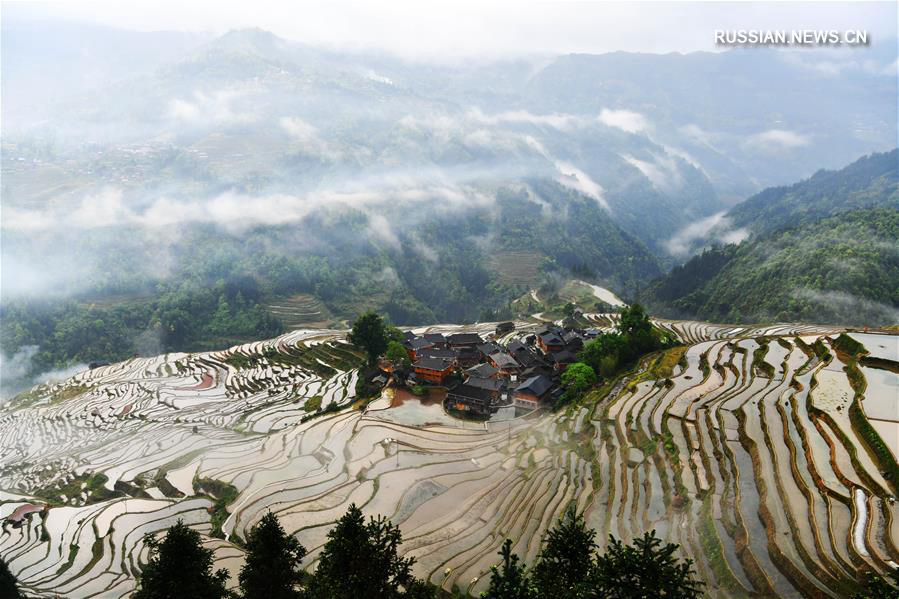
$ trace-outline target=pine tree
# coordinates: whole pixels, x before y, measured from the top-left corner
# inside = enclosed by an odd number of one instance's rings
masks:
[[[414,578],[411,571],[414,558],[402,558],[398,556],[397,549],[402,540],[400,531],[385,518],[372,518],[366,523],[360,509],[354,503],[328,534],[328,540],[320,555],[319,564],[309,584],[308,595],[313,599],[356,598],[377,599],[392,599],[400,597],[427,599],[433,597],[433,593],[425,583]]]
[[[24,599],[24,596],[19,591],[16,577],[12,573],[9,569],[7,563],[0,557],[0,596],[4,599]]]
[[[668,599],[695,599],[701,597],[703,583],[696,580],[691,560],[680,560],[673,555],[680,547],[675,544],[663,544],[653,530],[634,540],[634,544],[629,546],[610,536],[610,545],[605,554],[598,557],[592,581],[598,597],[612,599],[644,599],[660,597]]]
[[[499,554],[502,558],[502,564],[498,566],[492,566],[491,570],[492,574],[488,590],[481,594],[482,599],[536,599],[536,595],[530,581],[524,565],[519,563],[519,557],[511,552],[512,541],[507,539],[504,543]]]
[[[246,561],[239,574],[240,588],[244,599],[297,599],[302,596],[298,588],[304,576],[300,563],[306,554],[306,550],[294,536],[287,535],[276,517],[269,511],[248,534]]]
[[[590,586],[590,579],[595,563],[595,531],[587,528],[582,516],[571,507],[566,512],[555,527],[547,533],[542,551],[532,572],[534,583],[541,598],[577,598],[593,596]]]
[[[232,597],[224,585],[229,576],[226,570],[221,569],[213,573],[213,551],[203,547],[199,533],[189,528],[179,519],[168,531],[164,539],[160,541],[151,535],[146,535],[144,541],[150,550],[150,560],[141,573],[139,588],[133,596],[134,599],[181,599],[187,597],[194,599],[223,599]]]

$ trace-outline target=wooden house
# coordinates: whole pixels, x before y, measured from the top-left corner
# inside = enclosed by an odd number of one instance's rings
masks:
[[[455,348],[461,348],[466,347],[474,349],[479,345],[483,344],[483,340],[477,333],[455,333],[447,336],[446,341],[449,346]]]
[[[454,366],[454,361],[440,358],[423,358],[413,363],[413,368],[416,378],[434,384],[442,384],[446,377],[452,373]]]
[[[545,353],[564,350],[565,346],[565,342],[559,330],[552,328],[540,332],[537,336],[537,343],[541,350]]]
[[[521,367],[520,365],[510,354],[500,351],[492,354],[488,357],[488,361],[491,365],[502,373],[508,376],[520,373]]]
[[[473,385],[466,383],[462,383],[448,392],[445,404],[447,408],[454,409],[484,416],[491,414],[495,396],[495,394],[492,390]]]
[[[547,398],[553,387],[551,379],[542,375],[538,375],[527,379],[517,386],[513,393],[514,404],[519,407],[535,409]]]

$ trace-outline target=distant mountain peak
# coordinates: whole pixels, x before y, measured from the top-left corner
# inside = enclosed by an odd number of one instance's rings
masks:
[[[234,29],[227,32],[210,43],[211,48],[226,51],[267,55],[285,50],[291,44],[271,32],[257,27],[252,28]]]

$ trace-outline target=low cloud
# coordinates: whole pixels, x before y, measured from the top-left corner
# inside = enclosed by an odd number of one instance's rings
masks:
[[[732,244],[740,243],[749,236],[749,232],[744,228],[733,229],[729,218],[722,211],[693,223],[683,228],[664,244],[666,249],[673,257],[685,258],[713,242]]]
[[[503,123],[522,124],[527,124],[550,127],[561,130],[570,130],[582,123],[583,119],[574,115],[554,113],[550,114],[536,114],[523,110],[509,111],[488,115],[477,108],[472,108],[467,115],[470,119],[482,123],[494,125]]]
[[[62,381],[88,368],[87,364],[78,364],[62,369],[56,369],[33,374],[33,360],[40,348],[36,345],[28,345],[22,347],[9,357],[0,351],[0,382],[0,405],[18,393],[39,384]]]
[[[805,136],[793,131],[778,129],[773,129],[751,136],[747,142],[750,146],[763,150],[773,150],[792,149],[804,146],[809,143],[809,139]]]
[[[856,315],[856,321],[879,322],[888,325],[893,325],[899,323],[899,310],[898,308],[863,298],[841,291],[817,290],[806,288],[801,288],[793,291],[793,296],[799,299],[808,301],[821,306],[823,310],[832,311],[836,310],[844,313]]]
[[[299,152],[303,154],[320,157],[335,161],[341,159],[341,153],[335,149],[324,139],[320,135],[316,127],[298,117],[284,117],[279,120],[280,126],[291,138]]]
[[[190,125],[235,124],[247,124],[258,120],[259,116],[246,109],[238,109],[235,105],[249,94],[249,90],[225,89],[211,92],[197,90],[187,98],[176,98],[169,101],[167,113],[170,118]]]
[[[435,183],[427,186],[417,178],[385,177],[380,185],[364,190],[319,190],[300,195],[274,193],[256,196],[230,191],[206,199],[188,200],[162,197],[140,207],[133,207],[128,204],[121,189],[108,188],[86,196],[75,206],[43,210],[12,208],[5,209],[3,228],[24,232],[50,231],[76,228],[85,230],[123,226],[163,228],[186,224],[213,224],[233,233],[240,233],[255,226],[276,226],[294,223],[323,208],[352,208],[367,211],[371,216],[372,230],[382,239],[393,244],[396,236],[385,234],[391,225],[378,209],[382,207],[433,203],[436,210],[444,211],[482,206],[492,201],[491,197],[471,186]]]
[[[610,207],[604,196],[603,188],[586,173],[569,162],[555,158],[545,147],[542,143],[530,136],[526,136],[525,140],[528,145],[552,163],[559,174],[554,178],[559,184],[584,194],[594,199],[607,211],[611,211]]]
[[[661,192],[669,194],[674,193],[683,188],[684,181],[676,160],[668,156],[652,154],[653,162],[638,159],[630,154],[626,154],[621,157],[648,178],[654,187]]]
[[[617,110],[607,109],[603,109],[598,117],[599,122],[611,127],[619,129],[629,133],[638,133],[646,130],[650,128],[649,122],[642,114],[632,111],[624,109]]]

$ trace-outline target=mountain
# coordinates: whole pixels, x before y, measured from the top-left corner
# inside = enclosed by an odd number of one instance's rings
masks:
[[[883,205],[899,206],[899,150],[865,156],[837,171],[820,170],[808,179],[789,186],[770,188],[746,200],[728,212],[728,218],[734,227],[744,227],[756,234],[762,234],[788,227],[792,227],[847,211]]]
[[[683,258],[678,240],[696,223],[719,219],[735,202],[767,185],[796,180],[852,155],[892,147],[895,122],[894,82],[880,40],[854,54],[867,66],[842,65],[830,74],[818,68],[825,55],[770,50],[660,55],[568,55],[456,66],[408,62],[395,57],[315,48],[256,29],[235,30],[214,38],[162,32],[140,33],[56,22],[44,25],[4,18],[3,86],[22,92],[2,102],[2,155],[3,257],[0,338],[6,358],[33,347],[32,371],[66,367],[77,361],[103,361],[156,351],[198,350],[269,336],[287,327],[340,325],[364,308],[382,309],[401,325],[513,316],[513,301],[535,288],[572,277],[607,287],[625,298]],[[77,86],[55,72],[92,73]],[[787,91],[772,93],[771,80],[790,83]]]
[[[734,208],[726,216],[732,226],[748,229],[753,236],[738,245],[713,246],[649,285],[641,294],[641,299],[657,313],[679,317],[695,317],[734,322],[796,321],[869,325],[887,325],[899,322],[899,193],[897,189],[897,150],[867,156],[838,171],[822,171],[795,185],[766,190]]]

